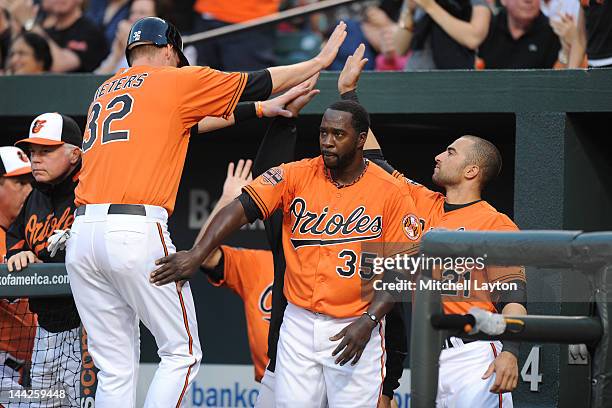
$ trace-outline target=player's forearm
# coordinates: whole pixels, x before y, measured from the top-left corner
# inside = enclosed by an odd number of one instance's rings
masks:
[[[202,226],[194,242],[194,245],[198,243],[204,234],[213,219],[218,213],[219,211],[231,202],[234,198],[224,196],[222,195]]]
[[[527,314],[526,308],[522,304],[518,303],[507,303],[502,310],[502,315],[515,316],[521,316]],[[520,353],[520,341],[508,341],[506,340],[502,342],[502,352],[512,353],[511,354],[518,358]]]
[[[381,150],[381,146],[379,145],[378,141],[372,131],[369,128],[366,141],[364,145],[364,150]]]
[[[207,258],[210,253],[222,243],[224,239],[244,225],[248,223],[247,217],[242,205],[238,200],[234,200],[228,205],[222,208],[217,215],[213,217],[204,235],[199,241],[195,243],[191,250],[196,256],[199,265]]]
[[[522,304],[518,303],[509,303],[504,306],[504,307],[502,311],[502,314],[512,316],[527,315],[527,311],[526,309]]]
[[[272,67],[268,69],[272,79],[272,93],[282,92],[290,88],[303,82],[325,68],[324,64],[320,61],[318,57],[296,64],[284,66]]]
[[[218,266],[221,259],[222,253],[221,249],[217,246],[212,252],[205,260],[201,265],[202,267],[210,270],[215,268]]]
[[[460,44],[472,50],[476,50],[484,40],[487,34],[491,17],[491,12],[485,6],[478,6],[473,8],[471,21],[467,22],[453,16],[435,2],[432,2],[431,6],[426,10],[432,19],[451,37]]]
[[[387,313],[391,311],[394,305],[394,300],[392,296],[385,291],[376,291],[373,299],[368,309],[367,308],[368,313],[372,314],[377,317],[380,321]]]

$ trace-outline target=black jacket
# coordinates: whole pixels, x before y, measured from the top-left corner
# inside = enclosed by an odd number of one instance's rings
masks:
[[[6,238],[7,250],[7,259],[22,251],[32,251],[44,263],[65,263],[65,251],[58,251],[52,259],[47,249],[47,238],[52,235],[54,230],[70,228],[73,222],[75,209],[74,198],[74,191],[78,182],[79,165],[65,180],[56,185],[35,183],[32,191],[26,200],[20,214],[8,230]],[[49,332],[58,332],[76,328],[81,324],[72,296],[70,296],[35,298],[30,298],[29,305],[31,311],[37,313],[39,325]]]

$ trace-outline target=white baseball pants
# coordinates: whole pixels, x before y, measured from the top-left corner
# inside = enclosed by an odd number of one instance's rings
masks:
[[[289,303],[285,311],[279,337],[275,375],[275,404],[277,408],[291,407],[300,408],[318,408],[327,406],[335,408],[375,408],[381,395],[385,371],[384,330],[384,322],[373,329],[369,340],[358,363],[353,366],[350,361],[343,366],[335,364],[335,359],[340,355],[332,356],[332,352],[340,342],[328,340],[358,318],[344,318],[340,319],[309,311]]]
[[[146,206],[146,215],[108,214],[109,204],[86,205],[85,214],[76,216],[67,245],[66,265],[75,302],[88,336],[88,346],[94,362],[99,369],[96,402],[98,408],[134,407],[140,351],[139,320],[149,329],[155,338],[161,360],[147,395],[144,407],[180,407],[187,399],[185,395],[199,368],[202,354],[199,341],[194,303],[189,285],[185,285],[179,294],[174,283],[158,287],[149,282],[150,273],[155,269],[155,260],[176,251],[167,231],[167,213],[162,207]]]
[[[436,408],[513,408],[511,393],[495,394],[489,391],[495,380],[495,374],[485,380],[481,378],[495,358],[501,352],[502,346],[499,341],[476,341],[465,344],[458,338],[451,337],[452,347],[442,350],[439,360],[440,364],[437,399],[436,400]]]
[[[275,408],[275,373],[266,369],[263,376],[260,386],[257,400],[255,404],[255,408]]]

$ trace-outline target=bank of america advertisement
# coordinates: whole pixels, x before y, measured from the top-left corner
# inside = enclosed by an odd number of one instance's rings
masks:
[[[185,396],[184,407],[253,407],[257,399],[259,385],[254,379],[253,365],[222,365],[208,364],[201,366],[197,376]],[[157,365],[152,363],[141,363],[137,394],[137,406],[143,406],[146,396],[147,389],[153,378]],[[399,408],[408,408],[410,396],[410,370],[405,369],[395,396]]]

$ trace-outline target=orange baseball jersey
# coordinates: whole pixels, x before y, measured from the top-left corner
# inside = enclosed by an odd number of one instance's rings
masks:
[[[5,299],[0,299],[0,351],[7,352],[14,358],[23,361],[29,361],[31,358],[37,325],[36,315],[28,309],[28,299],[20,299],[10,302]]]
[[[319,157],[286,164],[270,169],[244,188],[265,218],[279,208],[284,212],[282,240],[286,262],[284,293],[288,301],[303,308],[338,318],[358,316],[366,311],[371,301],[373,274],[372,261],[377,254],[362,252],[362,243],[380,243],[380,255],[392,256],[398,253],[413,253],[417,251],[421,233],[412,200],[400,183],[376,164],[368,162],[364,173],[352,184],[340,187],[334,183],[324,165],[323,158]]]
[[[77,205],[104,203],[145,204],[165,207],[170,215],[173,210],[187,150],[191,128],[206,116],[227,117],[231,115],[247,83],[247,73],[224,73],[205,67],[185,67],[181,68],[138,66],[121,71],[103,83],[96,92],[89,108],[83,143],[83,164],[78,186],[75,191]]]
[[[0,227],[0,263],[6,262],[5,257],[7,252],[6,243],[6,233],[4,229]]]
[[[499,212],[487,202],[483,200],[467,206],[449,211],[444,210],[445,196],[439,193],[434,192],[419,184],[406,178],[396,171],[394,176],[403,180],[416,204],[418,214],[426,218],[421,218],[421,222],[426,231],[437,228],[450,230],[513,231],[518,231],[518,228],[510,218],[504,214]],[[498,282],[503,283],[517,280],[525,281],[525,271],[523,266],[511,267],[488,266],[484,268],[473,268],[460,273],[454,270],[437,270],[435,278],[456,283],[463,283],[470,286],[462,291],[447,290],[442,292],[444,309],[447,314],[466,314],[474,306],[491,311],[496,311],[494,304],[496,293],[482,288],[484,283]]]
[[[224,256],[224,279],[216,282],[209,279],[212,284],[216,286],[225,285],[241,297],[244,303],[244,307],[247,324],[247,330],[251,355],[254,364],[256,381],[260,382],[263,376],[268,361],[267,350],[270,316],[272,305],[272,288],[274,277],[274,270],[272,252],[265,250],[260,250],[237,248],[226,246],[220,246]]]
[[[207,15],[217,20],[229,23],[238,23],[261,17],[275,13],[279,11],[280,0],[212,0],[196,0],[194,8],[198,13]]]

